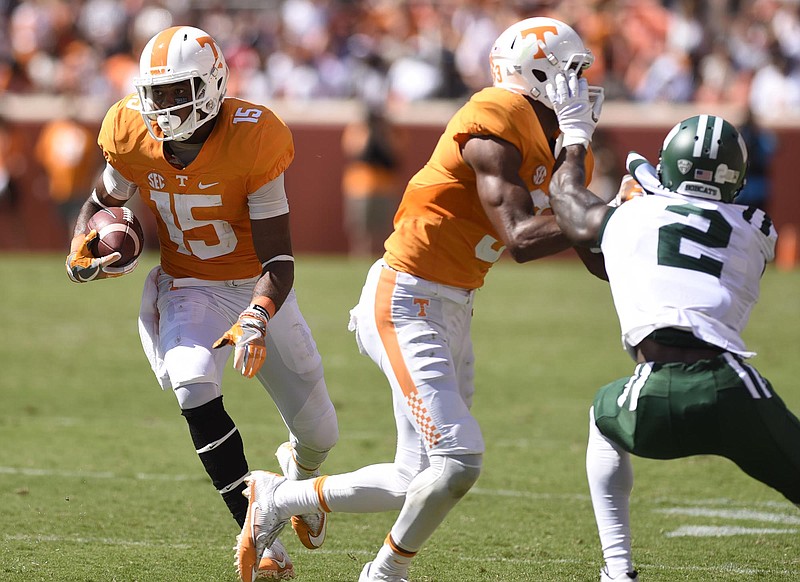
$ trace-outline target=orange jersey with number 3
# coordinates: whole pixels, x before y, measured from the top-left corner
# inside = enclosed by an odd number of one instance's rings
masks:
[[[431,281],[468,289],[480,288],[489,269],[500,257],[504,248],[497,232],[484,210],[478,195],[475,174],[461,156],[461,146],[473,135],[492,135],[511,143],[520,151],[522,158],[520,176],[531,194],[536,214],[550,213],[549,187],[555,161],[551,146],[529,101],[521,95],[502,89],[491,87],[478,92],[451,119],[427,163],[409,182],[394,220],[394,231],[387,240],[384,258],[391,267]],[[591,178],[593,159],[590,151],[587,157],[587,182]]]
[[[137,96],[128,96],[112,106],[105,117],[97,140],[107,161],[124,177],[137,185],[142,199],[156,217],[162,268],[176,278],[191,277],[208,280],[244,279],[260,275],[261,267],[253,246],[247,196],[283,173],[293,160],[294,148],[290,130],[275,114],[265,107],[234,98],[225,99],[217,117],[216,126],[193,162],[183,170],[171,165],[164,156],[163,143],[152,139],[139,112]]]

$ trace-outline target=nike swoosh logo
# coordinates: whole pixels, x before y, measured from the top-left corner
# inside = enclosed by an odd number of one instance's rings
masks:
[[[309,540],[313,546],[319,547],[323,542],[325,538],[326,531],[326,527],[327,523],[324,521],[320,530],[317,535],[313,535],[309,528],[308,534]]]
[[[215,182],[207,184],[205,184],[201,182],[198,183],[198,188],[202,190],[203,190],[216,185],[220,183],[219,182]]]
[[[279,569],[285,569],[287,566],[287,560],[285,556],[282,557],[282,559],[279,559],[274,555],[269,556],[265,555],[261,559],[269,559],[277,565]]]
[[[282,559],[280,560],[273,558],[273,559],[278,566],[282,569],[286,567],[287,563],[286,559]]]

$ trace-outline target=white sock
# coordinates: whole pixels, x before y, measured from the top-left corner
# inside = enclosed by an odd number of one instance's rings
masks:
[[[399,510],[403,505],[410,476],[401,476],[392,463],[368,466],[353,472],[336,475],[324,476],[300,481],[286,480],[277,487],[274,493],[275,504],[280,508],[281,516],[301,515],[321,511],[338,511],[352,513],[369,513]]]
[[[633,474],[630,455],[601,433],[594,421],[593,408],[590,412],[590,422],[586,461],[587,476],[604,559],[610,577],[633,571],[630,527],[629,502],[633,484]]]
[[[379,573],[385,576],[397,576],[401,578],[407,578],[408,570],[414,555],[414,554],[399,553],[392,548],[387,537],[387,542],[383,545],[374,559],[370,571],[371,574]]]
[[[321,510],[316,486],[318,479],[296,480],[287,480],[277,486],[274,492],[274,500],[275,504],[280,510],[279,519],[287,519],[294,515],[301,515],[311,513],[315,513]]]
[[[325,502],[332,511],[352,513],[369,513],[399,510],[403,505],[407,488],[413,476],[410,471],[395,463],[385,463],[367,466],[349,473],[328,476],[324,483],[323,489]]]

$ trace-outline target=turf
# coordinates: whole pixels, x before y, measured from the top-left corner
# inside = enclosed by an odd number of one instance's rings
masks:
[[[137,271],[125,278],[82,285],[71,284],[63,272],[63,257],[55,255],[0,255],[2,343],[0,359],[0,581],[234,582],[231,547],[238,529],[199,464],[173,396],[158,389],[139,345],[136,321],[141,283],[156,257],[147,256]],[[596,581],[601,559],[583,468],[588,406],[597,387],[632,371],[632,364],[619,346],[618,328],[606,285],[587,274],[575,262],[553,260],[522,266],[503,261],[494,268],[476,301],[473,332],[477,362],[475,411],[487,442],[484,471],[477,485],[454,510],[414,562],[413,581]],[[744,476],[728,461],[710,456],[666,462],[635,460],[636,484],[632,504],[635,558],[643,581],[800,580],[800,512],[775,492]],[[356,302],[367,262],[309,255],[297,262],[297,294],[324,358],[329,388],[339,415],[341,438],[325,466],[328,473],[392,459],[394,435],[388,387],[375,366],[358,352],[347,326],[349,308]],[[762,295],[744,339],[759,354],[753,361],[791,408],[799,413],[800,271],[786,273],[770,268],[764,276]],[[356,581],[362,564],[372,558],[395,517],[390,513],[367,515],[333,514],[325,548],[310,553],[288,532],[283,536],[301,581]],[[229,367],[224,390],[226,405],[242,431],[252,468],[278,469],[272,452],[287,436],[273,404],[255,381],[244,380]]]

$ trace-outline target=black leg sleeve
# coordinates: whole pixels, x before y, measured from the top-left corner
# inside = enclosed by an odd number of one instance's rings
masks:
[[[241,528],[244,524],[248,503],[242,492],[246,488],[243,480],[249,471],[244,452],[243,441],[233,421],[224,409],[221,396],[197,408],[182,410],[181,414],[186,418],[193,443],[202,463],[214,486],[221,494],[231,513]]]

